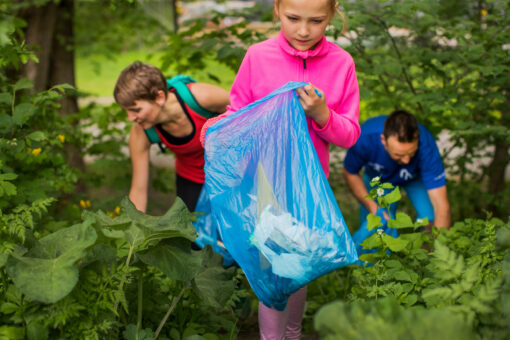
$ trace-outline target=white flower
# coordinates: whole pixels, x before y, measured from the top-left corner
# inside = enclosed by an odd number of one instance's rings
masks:
[[[384,195],[384,190],[385,189],[379,188],[377,190],[377,196],[380,197]]]
[[[380,176],[377,176],[373,178],[372,181],[380,181]]]
[[[415,221],[420,224],[424,222],[424,220],[420,218]]]
[[[380,237],[383,233],[383,229],[379,229],[381,228],[377,229],[377,232]]]

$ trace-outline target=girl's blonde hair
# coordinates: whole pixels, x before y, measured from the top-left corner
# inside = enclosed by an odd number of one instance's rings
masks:
[[[332,13],[332,19],[333,17],[335,12],[339,15],[342,21],[342,29],[341,33],[343,34],[347,32],[347,19],[344,13],[338,9],[338,2],[334,0],[328,0],[331,13]],[[275,8],[277,7],[282,0],[274,0],[274,4]],[[276,13],[274,13],[275,19],[276,17]],[[315,0],[310,0],[313,1],[317,1]]]

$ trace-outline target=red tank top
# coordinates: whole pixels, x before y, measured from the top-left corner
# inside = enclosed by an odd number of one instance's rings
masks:
[[[189,117],[195,126],[193,138],[184,144],[173,144],[169,142],[161,131],[159,127],[155,126],[155,128],[162,142],[175,154],[176,160],[175,165],[177,174],[182,177],[191,181],[199,183],[204,183],[205,177],[203,168],[205,163],[204,158],[204,150],[200,142],[200,133],[203,126],[207,119],[195,112],[184,103],[185,108],[189,114]],[[190,87],[191,84],[187,85]],[[183,102],[181,102],[182,107]]]

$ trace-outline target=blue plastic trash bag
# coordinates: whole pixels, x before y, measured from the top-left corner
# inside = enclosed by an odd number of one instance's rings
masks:
[[[376,213],[376,216],[379,216],[381,219],[382,226],[369,230],[367,228],[367,219],[362,223],[360,227],[352,236],[352,238],[356,246],[356,250],[359,257],[363,254],[373,253],[377,252],[377,249],[363,249],[361,244],[378,230],[382,229],[383,232],[395,238],[398,237],[398,229],[388,227],[387,222],[383,214],[385,210],[383,208],[379,208]],[[370,265],[362,260],[358,260],[356,264],[364,265],[362,264]]]
[[[211,215],[227,251],[243,270],[257,297],[268,307],[284,311],[289,295],[316,278],[358,260],[355,247],[310,138],[304,112],[293,90],[307,84],[290,82],[267,96],[239,110],[209,127],[205,136],[205,188],[210,201]]]
[[[215,252],[223,256],[223,266],[228,267],[234,264],[234,261],[224,246],[219,231],[216,220],[214,218],[211,212],[211,205],[204,186],[201,191],[195,210],[197,212],[201,213],[197,218],[197,220],[193,223],[198,233],[198,236],[195,242],[198,246],[202,248],[206,245],[211,245],[211,246]]]

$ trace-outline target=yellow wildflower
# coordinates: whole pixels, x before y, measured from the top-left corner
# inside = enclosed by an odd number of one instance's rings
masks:
[[[38,149],[34,149],[30,152],[35,156],[37,156],[41,153],[42,149],[40,148],[36,148]]]
[[[58,137],[63,144],[65,141],[65,136],[60,134],[59,133]]]
[[[80,201],[79,203],[82,209],[86,209],[87,208],[86,203],[84,200],[80,200]]]
[[[91,203],[90,200],[86,200],[85,203],[87,208],[90,208],[91,207]]]
[[[114,210],[114,212],[118,215],[120,215],[120,207],[118,206],[116,206]]]
[[[488,11],[486,9],[482,9],[480,12],[481,16],[485,17],[486,16],[488,15]]]

